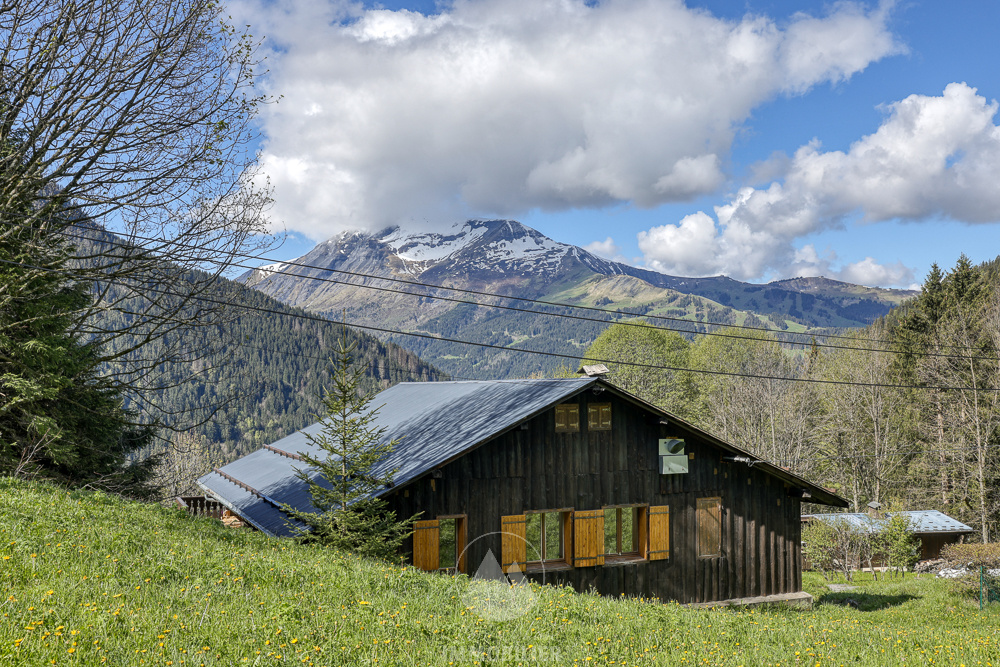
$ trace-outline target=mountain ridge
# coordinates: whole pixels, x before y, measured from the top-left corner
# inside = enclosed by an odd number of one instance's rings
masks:
[[[605,326],[564,320],[555,328],[541,305],[530,305],[531,313],[498,312],[489,306],[521,304],[515,299],[535,299],[569,305],[605,308],[609,323],[616,311],[637,315],[657,315],[685,320],[678,328],[689,333],[706,330],[705,323],[736,324],[795,331],[862,326],[882,316],[912,294],[906,291],[858,286],[825,278],[797,278],[760,285],[740,282],[724,276],[693,278],[671,276],[599,257],[582,248],[554,240],[515,220],[471,220],[455,224],[443,232],[408,232],[393,226],[371,233],[346,231],[320,244],[296,260],[275,263],[244,273],[238,280],[281,301],[322,314],[347,312],[350,321],[410,332],[417,331],[515,347],[531,340],[546,350],[580,355]],[[551,369],[552,363],[503,365],[485,354],[397,335],[388,337],[450,373],[493,377]],[[452,292],[449,287],[491,294],[473,298]],[[455,304],[454,300],[473,300],[479,305]],[[388,283],[386,279],[420,284]]]

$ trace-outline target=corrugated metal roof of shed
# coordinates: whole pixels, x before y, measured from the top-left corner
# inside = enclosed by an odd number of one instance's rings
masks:
[[[923,510],[921,511],[909,511],[904,513],[909,515],[915,526],[914,532],[923,533],[939,532],[946,533],[970,533],[974,530],[967,525],[937,510]]]
[[[909,516],[913,526],[913,533],[970,533],[974,530],[963,523],[952,518],[936,510],[921,510],[919,511],[903,511],[902,514]],[[803,515],[802,519],[816,519],[826,521],[846,521],[855,527],[870,531],[875,530],[879,521],[864,513],[828,513],[824,514],[817,514]]]
[[[198,482],[202,489],[220,499],[241,517],[248,521],[251,525],[269,535],[285,537],[292,535],[292,529],[287,525],[288,517],[280,510],[241,487],[213,472],[200,478]]]

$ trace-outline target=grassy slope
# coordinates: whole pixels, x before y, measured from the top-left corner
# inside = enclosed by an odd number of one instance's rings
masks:
[[[227,530],[211,520],[190,518],[176,511],[124,502],[110,497],[0,480],[0,665],[85,664],[174,665],[368,664],[415,665],[476,664],[471,652],[487,652],[485,664],[587,664],[868,665],[933,663],[996,664],[1000,657],[1000,608],[981,613],[970,602],[949,594],[945,583],[928,579],[869,585],[851,595],[862,602],[862,610],[821,603],[814,611],[711,612],[628,600],[612,600],[555,588],[536,589],[537,601],[528,614],[502,623],[482,619],[476,601],[462,600],[468,581],[358,560],[350,556],[274,540],[243,530]],[[814,577],[806,585],[819,595],[822,581]]]

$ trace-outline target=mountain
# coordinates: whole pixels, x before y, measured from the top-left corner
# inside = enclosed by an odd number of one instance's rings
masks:
[[[316,415],[322,408],[320,397],[330,378],[330,356],[344,332],[341,325],[284,303],[239,283],[198,271],[181,270],[166,261],[151,264],[150,296],[159,294],[160,307],[151,307],[148,299],[130,296],[112,280],[95,290],[110,307],[96,312],[89,321],[87,329],[106,333],[128,331],[127,335],[97,335],[107,356],[133,347],[143,332],[142,318],[154,321],[168,312],[170,321],[192,322],[192,325],[168,326],[138,349],[107,365],[107,372],[124,376],[132,360],[163,359],[141,384],[157,387],[140,394],[128,394],[130,403],[148,419],[158,419],[165,426],[185,432],[185,443],[200,439],[211,461],[222,463],[252,451],[316,421]],[[380,391],[399,382],[445,379],[445,375],[406,349],[359,331],[347,329],[347,339],[356,343],[355,363],[366,370],[360,386],[364,391]],[[79,257],[106,256],[124,245],[121,239],[95,225],[78,225],[73,239]],[[212,304],[229,304],[214,324],[195,323]],[[169,291],[183,281],[199,287],[185,304]]]
[[[687,322],[673,324],[687,332],[704,331],[704,322],[742,324],[794,331],[865,326],[914,293],[852,285],[823,278],[800,278],[759,285],[740,282],[726,277],[690,278],[676,277],[600,258],[581,248],[550,239],[539,232],[513,220],[469,220],[443,232],[409,233],[395,226],[376,233],[347,232],[330,239],[295,261],[265,266],[242,275],[239,280],[286,303],[324,314],[347,312],[349,321],[402,331],[420,332],[504,346],[525,347],[579,356],[614,316],[613,311],[681,318]],[[451,374],[472,377],[506,377],[550,370],[561,360],[397,335],[388,336]],[[580,313],[600,321],[558,319],[538,312],[567,312],[564,308],[514,301],[504,296],[603,308],[612,313]],[[531,314],[427,297],[439,297],[531,309]],[[486,297],[439,289],[435,285],[492,294]],[[399,280],[427,285],[407,285]]]

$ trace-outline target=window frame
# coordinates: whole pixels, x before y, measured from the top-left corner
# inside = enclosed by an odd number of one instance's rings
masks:
[[[435,518],[439,522],[438,529],[438,556],[439,566],[437,571],[449,574],[465,573],[465,551],[467,532],[467,514],[452,514],[450,515],[441,515]],[[455,540],[454,567],[440,567],[442,546],[440,521],[455,520]]]
[[[559,433],[578,433],[581,431],[580,422],[580,404],[568,402],[554,406],[554,432]],[[564,413],[562,421],[563,425],[560,428],[560,413]],[[573,412],[575,412],[575,421],[572,417]]]
[[[526,510],[522,512],[525,518],[525,529],[526,535],[531,516],[540,514],[539,553],[541,560],[530,560],[526,552],[525,571],[548,569],[553,567],[571,567],[571,562],[574,508],[556,508],[558,509]],[[546,558],[546,542],[545,533],[546,515],[558,514],[558,529],[560,533],[560,538],[562,555],[557,558]],[[525,537],[526,547],[530,546],[534,552],[534,547]]]
[[[612,430],[613,419],[612,402],[602,402],[600,403],[589,403],[587,411],[588,431],[608,431]],[[606,423],[602,418],[602,411],[607,410],[607,418]]]
[[[647,560],[648,524],[647,526],[649,505],[644,503],[627,504],[602,506],[601,510],[605,513],[605,529],[606,531],[607,510],[615,510],[615,527],[617,552],[610,552],[606,551],[607,543],[607,538],[605,534],[603,559],[605,564],[628,563]],[[622,543],[622,516],[625,509],[632,510],[632,544],[630,551],[624,551]]]

